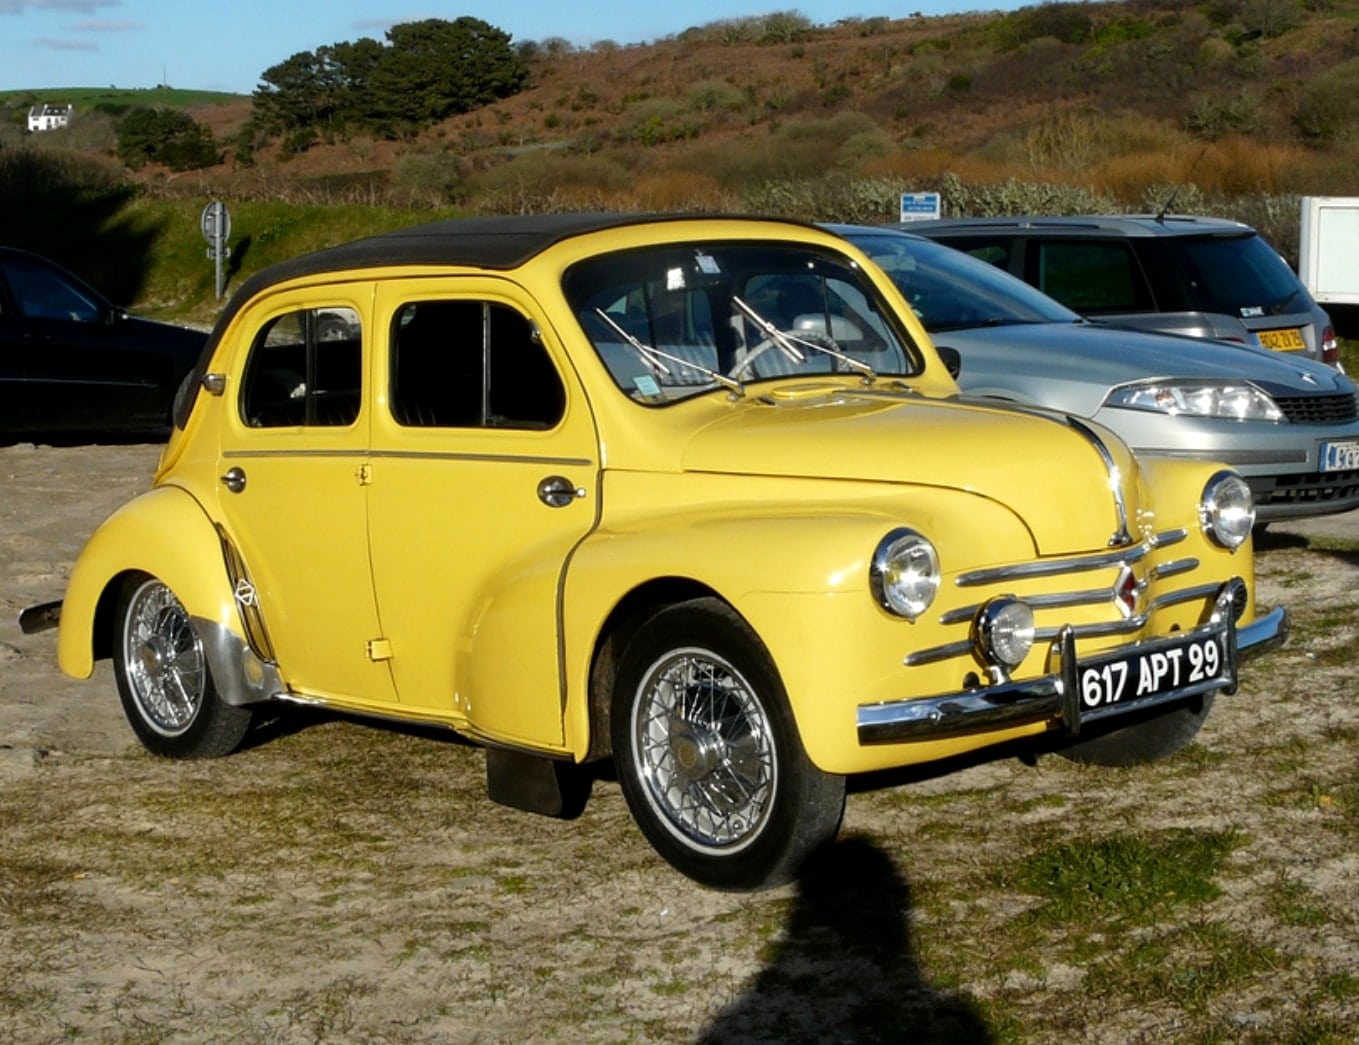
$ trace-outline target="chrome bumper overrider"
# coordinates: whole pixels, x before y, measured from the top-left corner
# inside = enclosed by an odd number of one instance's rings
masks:
[[[1289,628],[1288,612],[1280,606],[1240,629],[1231,623],[1230,596],[1223,587],[1210,622],[1197,629],[1101,652],[1095,658],[1149,655],[1199,636],[1210,636],[1225,629],[1227,660],[1225,679],[1221,674],[1205,683],[1192,683],[1164,693],[1101,707],[1093,711],[1083,706],[1077,678],[1078,663],[1072,630],[1065,627],[1052,644],[1049,661],[1053,667],[1048,675],[935,696],[860,706],[857,711],[858,742],[865,745],[939,739],[1048,721],[1075,736],[1084,722],[1102,719],[1215,690],[1235,692],[1237,661],[1269,650],[1285,642]]]

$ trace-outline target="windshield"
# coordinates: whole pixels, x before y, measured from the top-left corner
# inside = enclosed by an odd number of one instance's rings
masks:
[[[887,231],[845,229],[840,231],[885,271],[905,297],[928,332],[934,333],[975,327],[1033,323],[1069,323],[1079,321],[1079,315],[1029,285],[990,264],[943,245],[909,235]]]
[[[918,372],[921,364],[898,323],[862,271],[842,255],[805,245],[771,242],[663,244],[594,258],[575,264],[564,276],[563,289],[575,316],[620,389],[642,404],[661,405],[722,387],[739,394],[747,383],[807,374],[856,373],[869,381],[880,375],[902,376]]]

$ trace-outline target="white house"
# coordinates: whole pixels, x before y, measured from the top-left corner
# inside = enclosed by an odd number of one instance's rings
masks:
[[[31,107],[28,113],[28,131],[33,132],[51,130],[68,125],[74,107],[69,104],[39,104]]]

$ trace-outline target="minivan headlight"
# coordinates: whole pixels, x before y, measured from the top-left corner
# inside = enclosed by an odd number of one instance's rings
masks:
[[[1233,472],[1224,470],[1215,474],[1205,486],[1200,505],[1200,519],[1203,530],[1213,541],[1223,547],[1233,551],[1240,547],[1250,535],[1256,518],[1252,494],[1245,480]]]
[[[931,542],[915,531],[902,527],[889,532],[879,543],[874,553],[870,568],[870,583],[873,594],[878,603],[890,612],[913,621],[932,604],[940,585],[940,571],[937,553]]]
[[[1118,386],[1106,397],[1106,405],[1176,415],[1273,422],[1284,421],[1284,415],[1272,398],[1256,385],[1246,381],[1215,381],[1153,380]]]

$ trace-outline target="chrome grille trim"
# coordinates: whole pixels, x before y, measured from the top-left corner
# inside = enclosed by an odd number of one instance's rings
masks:
[[[1153,550],[1186,540],[1188,532],[1180,527],[1151,536],[1138,545],[1115,551],[977,570],[959,576],[954,582],[961,587],[1002,584],[1012,581],[1119,568],[1144,560]],[[1035,642],[1054,640],[1063,629],[1069,629],[1073,637],[1083,639],[1132,634],[1144,629],[1154,613],[1164,608],[1200,600],[1211,601],[1217,594],[1218,586],[1210,583],[1158,594],[1138,613],[1103,621],[1043,626],[1035,629]],[[1016,595],[1037,611],[1107,604],[1118,607],[1118,580],[1108,586]],[[907,653],[902,662],[907,666],[919,666],[972,655],[974,649],[969,629],[968,637]],[[1188,556],[1151,566],[1137,583],[1137,591],[1142,594],[1151,583],[1194,571],[1200,564],[1198,557]],[[937,618],[943,626],[970,626],[985,600],[948,610]]]
[[[1170,561],[1154,566],[1149,573],[1149,579],[1155,580],[1169,577],[1194,570],[1199,566],[1200,560],[1193,557]]]
[[[1071,592],[1016,596],[1034,609],[1048,609],[1087,605],[1095,605],[1113,601],[1114,593],[1110,586],[1098,589],[1089,589]],[[979,603],[957,608],[941,615],[939,622],[946,625],[956,624],[971,621],[983,605]]]
[[[1012,580],[1088,571],[1137,562],[1146,557],[1154,549],[1171,545],[1187,539],[1187,530],[1175,529],[1153,535],[1140,544],[1112,551],[1052,560],[1035,561],[970,571],[958,575],[954,583],[961,587],[967,587],[994,584]]]

